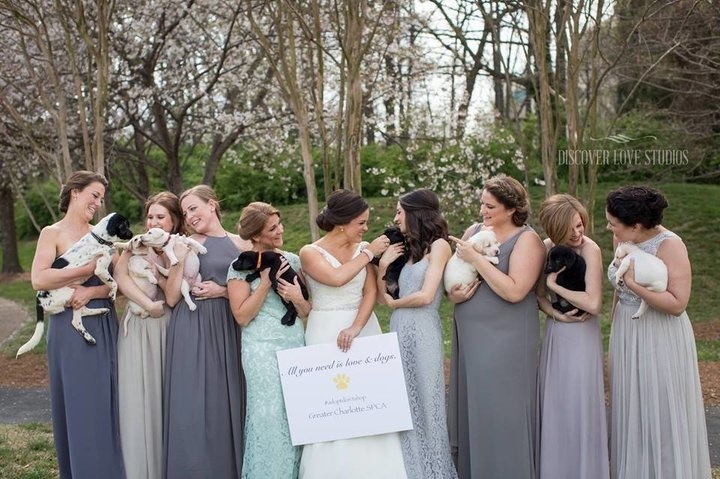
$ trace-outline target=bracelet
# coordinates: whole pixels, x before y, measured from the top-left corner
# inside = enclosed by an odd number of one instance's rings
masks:
[[[366,248],[362,250],[362,252],[367,254],[369,261],[372,261],[375,257],[375,255],[367,248]]]

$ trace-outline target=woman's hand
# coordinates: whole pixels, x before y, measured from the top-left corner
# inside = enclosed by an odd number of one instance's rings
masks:
[[[455,253],[457,254],[459,258],[471,264],[479,257],[484,258],[474,247],[472,243],[452,236],[448,238],[456,243]]]
[[[567,268],[563,267],[559,270],[559,271],[551,273],[548,274],[546,278],[546,284],[548,288],[549,289],[554,292],[557,292],[557,286],[558,288],[557,280],[557,276]]]
[[[164,316],[164,301],[152,301],[149,308],[146,310],[152,318],[157,318]]]
[[[298,303],[305,299],[302,293],[301,287],[299,283],[299,277],[295,276],[293,279],[293,283],[290,283],[282,278],[278,278],[278,294],[283,300],[288,301],[294,303]]]
[[[565,313],[563,313],[557,310],[553,309],[553,319],[558,321],[568,323],[581,322],[585,321],[592,316],[586,312],[578,315],[579,310],[576,308]]]
[[[371,251],[375,257],[379,256],[387,249],[390,244],[390,240],[385,235],[381,235],[372,241],[366,248]]]
[[[226,297],[227,288],[218,284],[213,281],[209,280],[207,281],[203,281],[194,285],[191,291],[193,295],[196,299],[201,300],[222,297]]]
[[[66,304],[66,306],[75,309],[79,309],[85,306],[92,298],[93,300],[91,288],[77,285],[68,286],[74,290],[70,299]]]
[[[350,349],[353,339],[359,335],[360,331],[352,327],[344,329],[338,334],[337,341],[338,348],[345,352],[346,352]]]
[[[448,294],[449,301],[455,304],[463,303],[469,299],[474,295],[478,288],[481,282],[479,279],[475,279],[474,281],[465,286],[459,285],[454,286]]]
[[[401,243],[397,243],[389,246],[385,251],[379,261],[379,266],[384,270],[398,258],[402,256],[404,252],[404,245]]]

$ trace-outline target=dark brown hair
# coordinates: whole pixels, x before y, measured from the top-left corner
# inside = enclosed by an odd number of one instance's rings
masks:
[[[107,179],[101,174],[90,171],[80,170],[71,174],[63,185],[59,197],[59,209],[62,213],[66,213],[70,202],[72,190],[82,191],[89,185],[95,182],[102,184],[107,190],[108,184]]]
[[[608,213],[616,218],[622,223],[627,226],[633,226],[639,223],[646,228],[652,228],[658,225],[662,222],[664,209],[668,207],[668,203],[662,193],[655,189],[645,186],[625,186],[612,191],[607,195],[606,202],[606,209]]]
[[[410,192],[400,197],[399,202],[405,213],[406,230],[405,235],[409,258],[415,263],[421,260],[428,253],[433,242],[439,238],[448,239],[448,226],[440,211],[439,199],[433,191],[425,188],[421,188]]]
[[[326,205],[316,218],[316,224],[324,231],[332,231],[335,226],[346,225],[370,208],[367,203],[358,193],[348,190],[337,190],[328,196]]]

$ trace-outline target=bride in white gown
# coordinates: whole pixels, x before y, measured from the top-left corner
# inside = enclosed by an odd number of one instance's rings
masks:
[[[384,234],[369,244],[361,239],[367,228],[369,209],[367,203],[354,192],[339,190],[328,197],[327,205],[316,219],[318,226],[329,233],[315,243],[305,246],[299,253],[311,295],[312,307],[308,320],[305,338],[307,345],[335,342],[341,350],[348,351],[355,337],[380,334],[381,330],[373,309],[377,292],[374,269],[367,266],[373,257],[382,253],[390,243]],[[300,468],[300,479],[353,479],[402,479],[406,478],[399,435],[392,433],[351,439],[309,444],[304,446]]]

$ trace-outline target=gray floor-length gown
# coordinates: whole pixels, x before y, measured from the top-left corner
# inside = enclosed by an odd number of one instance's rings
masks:
[[[88,345],[71,324],[72,310],[67,308],[61,313],[51,316],[47,338],[47,347],[54,443],[57,456],[59,473],[62,479],[125,478],[119,431],[118,409],[117,354],[116,344],[118,331],[118,322],[114,307],[110,299],[93,299],[86,305],[90,308],[109,308],[109,313],[100,315],[83,317],[83,324],[87,330],[97,341],[96,345]],[[103,283],[94,275],[83,286],[97,286]]]
[[[398,308],[392,313],[389,330],[397,332],[413,426],[412,430],[400,432],[400,437],[407,478],[442,479],[458,478],[451,456],[447,428],[444,371],[444,350],[442,330],[438,310],[443,292],[441,285],[437,290],[433,302],[427,306],[414,308]],[[400,273],[399,284],[400,298],[422,290],[429,261],[425,258],[418,262],[405,265]]]
[[[609,469],[607,423],[604,389],[603,350],[599,317],[593,316],[583,322],[566,323],[547,318],[545,322],[545,328],[538,375],[538,459],[539,479],[609,479]]]
[[[609,350],[611,402],[611,477],[618,479],[673,479],[677,478],[710,479],[711,473],[706,426],[693,330],[686,311],[676,317],[651,308],[637,320],[632,319],[640,304],[639,298],[625,286],[618,290],[618,299],[613,318]],[[636,245],[646,252],[655,255],[662,241],[675,236],[672,232],[665,230],[654,237]],[[611,263],[608,269],[608,275],[613,285],[617,267]]]
[[[197,310],[191,311],[183,298],[174,308],[167,331],[163,425],[164,449],[164,476],[168,479],[190,479],[205,478],[222,479],[239,477],[242,468],[243,446],[243,428],[245,409],[245,386],[241,368],[240,329],[235,324],[227,298],[196,300]],[[207,237],[204,243],[208,253],[199,256],[202,280],[212,280],[221,285],[225,285],[229,265],[240,253],[229,236]]]
[[[449,425],[451,446],[457,449],[458,476],[463,479],[531,479],[535,477],[536,391],[537,355],[539,329],[537,300],[533,290],[519,303],[509,303],[498,296],[487,284],[483,283],[469,300],[455,306],[454,330],[449,399]],[[508,272],[510,255],[519,237],[524,231],[533,231],[528,225],[500,245],[498,268],[504,273]]]

